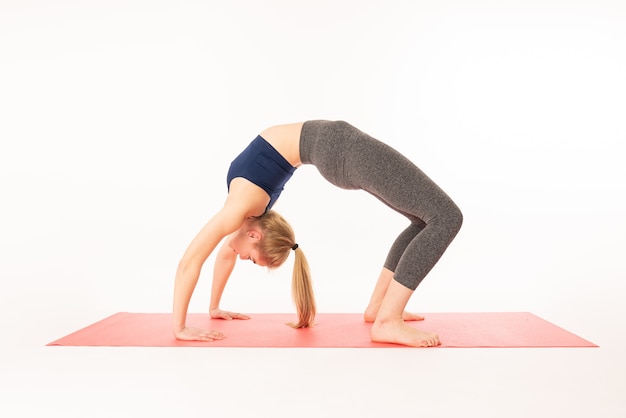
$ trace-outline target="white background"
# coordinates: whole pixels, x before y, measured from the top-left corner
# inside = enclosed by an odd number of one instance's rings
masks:
[[[442,416],[583,416],[622,417],[626,415],[625,313],[626,179],[623,144],[626,136],[626,3],[617,0],[541,1],[278,1],[0,1],[0,326],[0,413],[4,416],[388,416],[394,414]],[[188,242],[225,200],[225,174],[230,161],[266,126],[309,119],[343,119],[400,150],[431,176],[460,206],[466,218],[459,236],[410,301],[410,309],[421,312],[530,311],[602,346],[598,349],[305,350],[62,348],[43,345],[115,312],[170,312],[175,267]],[[320,312],[362,312],[367,302],[389,245],[407,222],[363,192],[343,191],[327,184],[313,167],[299,168],[275,206],[291,223],[312,267]],[[236,268],[223,299],[223,308],[247,312],[290,312],[290,262],[274,273],[243,263]],[[207,311],[213,260],[209,258],[191,303],[190,312]]]

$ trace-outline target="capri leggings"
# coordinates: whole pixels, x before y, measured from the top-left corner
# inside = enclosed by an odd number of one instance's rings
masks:
[[[313,164],[330,183],[344,189],[360,189],[368,192],[396,211],[407,217],[412,223],[395,239],[383,266],[393,272],[395,281],[414,291],[420,283],[437,262],[458,232],[463,220],[462,214],[456,204],[434,182],[409,160],[391,147],[375,139],[343,121],[309,121],[304,123],[300,139],[300,155],[303,164]]]

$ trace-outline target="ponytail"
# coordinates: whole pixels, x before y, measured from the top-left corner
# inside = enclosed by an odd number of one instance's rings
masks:
[[[307,328],[313,326],[316,312],[316,305],[308,262],[301,248],[296,244],[293,230],[284,218],[274,211],[270,210],[256,220],[263,231],[264,236],[258,245],[260,252],[266,260],[269,268],[274,268],[283,264],[293,249],[295,256],[292,278],[292,297],[298,313],[298,322],[288,324],[295,328]]]
[[[298,314],[298,322],[288,324],[295,328],[307,328],[313,326],[316,313],[316,304],[310,274],[309,266],[306,258],[302,250],[295,243],[294,248],[295,258],[292,279],[292,295]]]

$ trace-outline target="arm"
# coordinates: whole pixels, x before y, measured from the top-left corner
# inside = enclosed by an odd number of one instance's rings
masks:
[[[249,319],[249,316],[238,313],[224,311],[219,308],[221,298],[223,291],[236,263],[237,255],[235,251],[225,242],[218,251],[214,267],[211,297],[209,312],[212,318],[220,318],[228,320],[235,319]]]
[[[242,178],[234,178],[230,184],[230,190],[224,206],[201,230],[188,247],[179,264],[176,275],[175,283],[172,320],[173,331],[178,339],[208,341],[218,338],[223,338],[222,334],[218,332],[186,327],[186,318],[189,303],[199,277],[202,266],[208,257],[223,238],[239,229],[246,218],[263,213],[269,201],[269,197],[263,189]],[[232,267],[223,276],[222,291]]]
[[[192,241],[179,263],[175,280],[172,323],[174,333],[178,339],[196,339],[209,340],[219,337],[218,333],[207,335],[206,331],[200,330],[186,330],[186,317],[189,303],[197,282],[203,264],[221,240],[239,227],[245,218],[245,214],[226,204],[202,229]]]
[[[227,281],[235,265],[237,254],[224,242],[218,253],[214,267],[214,271],[210,304],[210,310],[217,309],[219,308],[221,297]]]

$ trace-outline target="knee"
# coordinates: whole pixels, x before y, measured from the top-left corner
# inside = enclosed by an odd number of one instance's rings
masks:
[[[448,227],[455,236],[458,233],[463,223],[463,215],[461,211],[456,204],[453,203],[448,213],[446,218]]]
[[[436,224],[439,229],[446,235],[448,235],[450,240],[454,238],[458,233],[463,223],[463,214],[456,204],[450,201],[448,205],[442,207],[437,216],[429,222],[432,224]]]

